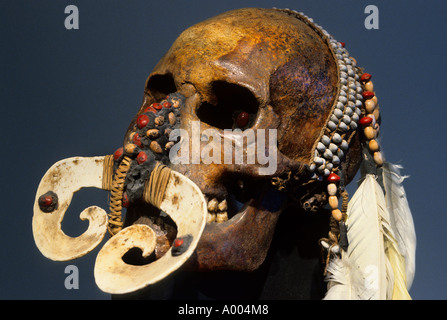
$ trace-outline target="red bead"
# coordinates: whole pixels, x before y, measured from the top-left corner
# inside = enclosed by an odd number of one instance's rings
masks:
[[[178,248],[179,247],[182,245],[183,245],[184,241],[185,240],[181,239],[178,238],[174,240],[174,247]]]
[[[126,192],[123,193],[122,205],[123,207],[128,208],[130,203],[129,202],[128,196]]]
[[[147,107],[144,111],[145,113],[147,112],[151,112],[155,114],[158,112],[151,106]]]
[[[340,44],[341,44],[344,49],[345,47],[345,42],[340,42]]]
[[[373,92],[369,91],[364,91],[362,94],[363,98],[366,100],[373,98],[375,96]]]
[[[163,107],[166,108],[171,108],[171,106],[172,106],[170,102],[166,101],[165,100],[162,104]]]
[[[360,80],[363,82],[368,82],[372,77],[372,75],[368,73],[364,73],[361,77]]]
[[[161,110],[162,109],[162,105],[159,103],[154,103],[152,104],[153,108],[155,108],[157,110]]]
[[[141,139],[138,133],[135,133],[132,139],[133,143],[138,146],[140,147],[142,146]]]
[[[44,196],[40,197],[39,202],[41,206],[48,207],[52,205],[53,203],[53,198],[49,195]]]
[[[143,151],[142,151],[136,156],[138,157],[136,159],[139,164],[145,163],[143,162],[147,161],[147,154]]]
[[[249,118],[249,114],[248,113],[243,111],[239,113],[236,120],[236,124],[241,128],[246,126],[248,122]]]
[[[371,117],[367,116],[365,117],[364,117],[359,120],[359,124],[363,126],[367,126],[371,124],[373,120]]]
[[[328,176],[327,181],[332,182],[336,182],[340,181],[341,177],[334,173],[332,173]]]
[[[140,129],[144,128],[149,122],[149,117],[147,115],[143,114],[137,117],[137,122],[136,120],[137,125]]]
[[[115,161],[116,161],[122,156],[123,152],[123,148],[122,147],[118,149],[114,152],[113,156]]]

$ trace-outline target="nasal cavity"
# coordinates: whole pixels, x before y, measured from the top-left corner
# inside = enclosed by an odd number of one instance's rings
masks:
[[[211,126],[221,129],[245,129],[250,127],[255,123],[259,108],[259,103],[252,92],[248,89],[239,85],[222,81],[215,81],[212,85],[213,101],[202,103],[198,108],[196,113],[200,121],[204,122]]]
[[[165,74],[161,75],[158,74],[151,76],[147,83],[147,91],[158,101],[164,99],[168,94],[173,93],[177,91],[174,80],[173,76],[170,74]]]

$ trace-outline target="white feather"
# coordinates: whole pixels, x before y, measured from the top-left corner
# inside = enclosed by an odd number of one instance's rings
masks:
[[[330,261],[327,267],[327,275],[326,280],[328,283],[327,292],[323,300],[367,300],[371,295],[370,290],[366,290],[364,286],[364,280],[363,276],[355,265],[350,261],[345,252],[342,252],[341,258],[337,257],[333,257]]]
[[[411,288],[415,273],[416,235],[412,216],[407,199],[406,193],[402,184],[403,180],[407,177],[401,176],[400,172],[401,166],[400,166],[385,162],[383,166],[383,180],[386,196],[386,203],[390,216],[390,223],[397,241],[399,250],[405,260],[406,285],[408,290]]]
[[[386,250],[389,245],[386,241],[394,238],[389,223],[389,217],[384,196],[381,188],[378,184],[374,175],[365,174],[364,179],[348,204],[347,215],[348,236],[349,246],[345,256],[338,260],[333,258],[328,267],[328,290],[325,299],[392,299],[394,278],[393,268],[387,256]]]

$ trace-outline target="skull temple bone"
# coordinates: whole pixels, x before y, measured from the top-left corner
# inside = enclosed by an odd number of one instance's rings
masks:
[[[46,257],[55,260],[70,260],[88,253],[99,244],[108,230],[112,236],[99,252],[95,267],[95,276],[101,289],[111,293],[125,293],[141,289],[162,279],[184,264],[194,270],[203,271],[229,270],[236,271],[254,271],[262,264],[268,252],[280,213],[289,205],[311,212],[321,211],[328,202],[327,179],[334,174],[341,179],[337,194],[352,180],[360,165],[362,132],[357,129],[358,119],[365,115],[361,71],[342,45],[305,15],[289,10],[267,9],[239,9],[222,14],[190,27],[179,36],[146,80],[143,101],[124,138],[124,147],[110,156],[90,158],[76,157],[60,161],[50,168],[39,186],[34,207],[33,230],[37,246]],[[206,150],[222,150],[220,159],[224,159],[224,139],[209,139],[209,131],[236,142],[247,132],[276,132],[276,143],[273,150],[267,144],[264,153],[275,152],[276,170],[267,174],[259,174],[266,165],[257,160],[253,163],[235,161],[235,151],[229,161],[219,163],[189,162],[172,163],[167,156],[176,143],[191,150],[190,159],[194,157],[194,149],[203,155]],[[81,213],[81,218],[90,220],[88,231],[76,238],[67,237],[59,227],[73,193],[83,187],[94,187],[111,190],[111,215],[97,207],[89,207]],[[198,148],[192,139],[172,139],[173,130],[186,132],[193,136],[195,129],[201,137]],[[336,241],[339,235],[337,219],[331,218],[329,241]],[[130,254],[135,247],[141,248],[143,256]],[[123,206],[127,209],[124,221],[120,221]],[[244,159],[248,158],[246,141]]]

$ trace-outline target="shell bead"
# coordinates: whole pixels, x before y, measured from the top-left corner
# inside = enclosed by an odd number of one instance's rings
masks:
[[[364,134],[367,139],[370,140],[375,138],[375,129],[374,131],[373,127],[369,126],[364,128]]]
[[[331,130],[332,130],[332,131],[336,129],[337,127],[336,123],[332,122],[334,121],[330,121],[327,123],[327,127]]]
[[[149,146],[152,151],[156,153],[162,153],[162,149],[160,145],[159,145],[157,141],[152,141]]]
[[[329,205],[331,208],[332,209],[338,209],[339,202],[337,197],[335,196],[329,196]]]
[[[332,159],[332,163],[334,166],[338,166],[340,163],[340,158],[336,155],[334,155]]]
[[[374,91],[374,87],[372,81],[368,81],[368,82],[364,84],[366,90],[369,91],[373,92]]]
[[[315,164],[318,166],[323,165],[321,164],[325,164],[325,160],[323,158],[319,157],[315,157],[314,160]]]
[[[374,101],[375,100],[370,99],[365,101],[365,108],[367,112],[368,113],[372,113],[375,109],[376,105]]]
[[[332,153],[336,153],[336,152],[338,148],[338,146],[336,144],[332,143],[329,144],[329,149]]]
[[[133,154],[133,153],[137,147],[136,145],[132,143],[129,143],[124,146],[124,148],[125,152],[129,154]]]
[[[380,116],[380,112],[378,107],[376,108],[375,109],[372,114],[374,115],[376,120],[378,120]]]
[[[337,221],[338,221],[338,222],[342,220],[343,216],[342,212],[338,209],[333,209],[331,213],[333,218]]]
[[[327,187],[328,192],[329,196],[335,196],[337,192],[337,187],[335,183],[329,183]]]
[[[318,143],[316,149],[320,152],[322,153],[323,152],[326,150],[326,147],[323,143],[319,142]]]
[[[335,109],[333,113],[338,119],[342,118],[343,117],[343,113],[342,110],[338,109]]]
[[[342,122],[339,124],[339,129],[344,132],[348,131],[349,128],[347,127],[346,123]]]
[[[151,139],[155,139],[159,137],[160,133],[161,132],[157,129],[149,129],[146,133],[147,136]]]
[[[330,138],[326,135],[323,135],[321,139],[321,141],[324,145],[328,146],[330,142]]]
[[[342,137],[339,135],[341,134],[335,133],[332,138],[332,141],[337,144],[340,144],[342,141]]]
[[[349,146],[346,140],[343,140],[340,146],[340,147],[343,151],[347,151],[349,147]]]
[[[380,147],[378,143],[375,139],[371,139],[368,144],[368,147],[371,152],[375,152],[380,150]]]
[[[168,114],[168,118],[169,124],[174,125],[175,125],[176,121],[176,117],[173,112],[171,112]]]
[[[383,165],[383,161],[382,154],[378,151],[373,153],[373,158],[375,162],[378,166],[382,166]]]

